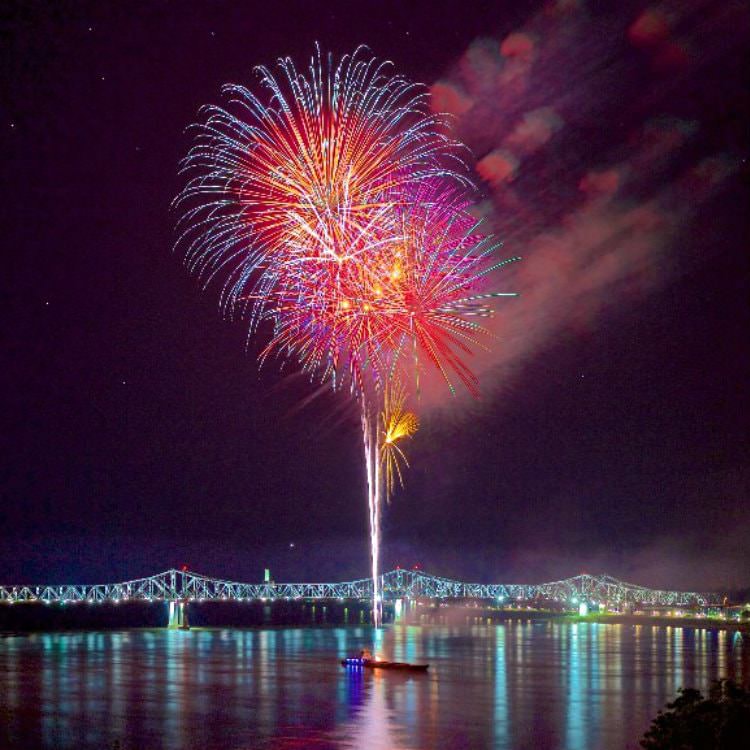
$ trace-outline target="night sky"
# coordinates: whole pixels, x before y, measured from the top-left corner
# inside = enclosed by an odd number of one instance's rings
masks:
[[[578,3],[462,2],[349,3],[283,2],[5,3],[1,23],[0,124],[3,259],[0,287],[2,458],[0,521],[0,580],[7,582],[98,582],[138,577],[185,563],[208,574],[255,582],[269,564],[277,580],[340,580],[368,575],[365,481],[356,406],[343,394],[323,393],[291,367],[257,366],[242,323],[222,320],[215,289],[202,292],[172,251],[177,164],[190,142],[185,129],[226,82],[253,83],[253,66],[287,55],[306,62],[316,43],[341,55],[363,42],[404,74],[432,86],[436,106],[453,114],[456,132],[470,147],[485,199],[479,208],[505,243],[504,253],[525,259],[497,285],[522,293],[497,309],[494,354],[475,363],[484,387],[480,402],[430,391],[422,410],[422,428],[408,448],[412,467],[384,517],[384,567],[419,565],[437,574],[484,581],[529,582],[602,571],[645,585],[692,588],[750,585],[750,475],[748,445],[750,326],[747,9],[744,3]]]

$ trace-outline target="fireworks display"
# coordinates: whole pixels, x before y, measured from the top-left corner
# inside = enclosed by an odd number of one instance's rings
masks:
[[[407,461],[398,441],[415,434],[419,420],[406,406],[410,399],[418,400],[421,376],[429,369],[437,369],[452,392],[457,381],[477,395],[478,382],[465,360],[488,336],[481,319],[492,314],[491,299],[512,294],[486,291],[485,276],[513,259],[497,262],[493,255],[499,244],[484,233],[471,211],[474,189],[461,157],[462,147],[447,136],[445,124],[428,110],[426,89],[392,72],[361,48],[337,63],[316,53],[305,75],[288,59],[280,61],[278,79],[265,67],[258,68],[262,97],[239,85],[225,86],[226,105],[204,107],[193,145],[181,166],[188,182],[176,201],[180,213],[178,245],[189,268],[208,284],[219,279],[221,304],[229,316],[248,321],[248,336],[267,324],[271,337],[260,355],[261,362],[272,356],[296,362],[304,372],[336,389],[346,387],[359,403],[364,441],[371,537],[374,623],[379,624],[381,599],[378,587],[381,496],[390,497]]]
[[[382,414],[382,430],[379,438],[380,450],[380,461],[384,476],[386,499],[390,499],[394,491],[396,480],[403,486],[402,463],[408,467],[408,461],[403,451],[397,443],[401,440],[412,436],[417,432],[419,425],[418,417],[413,413],[405,410],[406,392],[399,380],[394,380],[384,390],[384,404]]]

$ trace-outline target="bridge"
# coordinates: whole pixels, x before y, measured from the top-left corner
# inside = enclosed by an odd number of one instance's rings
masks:
[[[336,583],[243,583],[219,579],[184,570],[171,569],[156,575],[119,583],[92,585],[69,584],[0,586],[0,604],[35,602],[47,604],[97,603],[138,601],[145,602],[165,601],[170,603],[170,624],[177,626],[184,625],[184,604],[191,601],[261,601],[266,602],[298,600],[369,600],[372,595],[372,578]],[[485,600],[506,604],[544,601],[569,606],[581,603],[600,604],[610,608],[637,607],[667,607],[700,608],[719,604],[722,598],[717,594],[652,589],[624,582],[608,575],[580,575],[563,580],[536,584],[496,584],[468,583],[428,574],[420,570],[396,569],[380,575],[384,599]]]

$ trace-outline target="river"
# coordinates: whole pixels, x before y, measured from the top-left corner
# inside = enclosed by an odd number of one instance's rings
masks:
[[[430,662],[428,674],[346,672],[337,660],[373,643],[373,630],[366,626],[236,629],[144,630],[44,633],[0,639],[0,747],[32,749],[210,750],[366,748],[376,750],[447,748],[607,749],[634,748],[656,711],[683,685],[704,689],[719,675],[750,681],[750,649],[747,636],[732,632],[648,625],[575,623],[547,620],[476,624],[472,626],[390,625],[376,633],[378,652],[389,659]]]

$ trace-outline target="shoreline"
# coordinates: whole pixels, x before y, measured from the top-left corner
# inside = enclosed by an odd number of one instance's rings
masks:
[[[476,615],[487,619],[498,620],[526,619],[543,621],[548,620],[555,620],[573,624],[583,623],[644,625],[668,627],[679,627],[697,629],[738,631],[737,632],[750,634],[750,621],[726,620],[714,617],[637,615],[622,613],[593,613],[582,615],[570,612],[548,612],[541,610],[498,610],[491,609],[483,611],[477,610],[482,613]]]
[[[592,622],[602,624],[613,624],[654,625],[666,627],[682,627],[696,629],[723,630],[740,632],[750,634],[750,622],[744,622],[705,617],[706,618],[691,617],[623,615],[602,615],[596,614],[587,616],[571,615],[565,617],[571,622]]]
[[[387,621],[385,627],[396,625],[431,627],[438,626],[459,626],[472,627],[478,624],[475,620],[481,620],[484,625],[497,624],[507,621],[533,621],[544,622],[555,621],[567,624],[582,624],[623,625],[682,628],[686,629],[736,632],[750,636],[750,622],[726,621],[713,618],[644,616],[621,614],[596,614],[583,616],[571,613],[532,611],[509,611],[488,610],[475,614],[473,622],[451,621],[449,617],[442,621],[421,622],[408,618],[399,622]],[[0,630],[0,642],[6,638],[21,637],[41,634],[130,631],[135,630],[167,630],[166,627],[149,625],[137,626],[123,624],[109,626],[9,629]],[[373,627],[369,624],[336,622],[303,623],[299,622],[277,623],[247,625],[243,624],[205,625],[191,626],[190,631],[220,630],[265,630],[269,629],[306,628]]]

